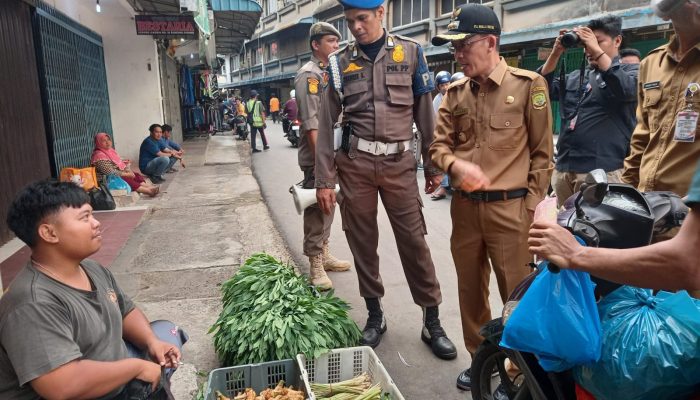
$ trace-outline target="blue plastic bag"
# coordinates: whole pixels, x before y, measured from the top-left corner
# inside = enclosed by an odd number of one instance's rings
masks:
[[[131,194],[131,188],[126,181],[117,175],[112,174],[107,176],[107,186],[110,191],[117,190],[126,190],[127,194]]]
[[[547,268],[548,262],[544,261],[540,266],[541,271],[523,297],[506,323],[500,345],[504,347],[535,354],[544,371],[557,372],[569,369],[574,366],[596,361],[600,358],[601,344],[601,326],[594,296],[594,285],[588,273],[571,270],[562,270],[558,273],[552,273]]]
[[[575,368],[574,375],[577,382],[598,400],[613,399],[637,400],[652,399],[682,399],[700,388],[700,301],[693,299],[684,291],[674,293],[660,292],[654,297],[651,290],[624,286],[605,297],[599,304],[603,331],[603,347],[600,361]]]

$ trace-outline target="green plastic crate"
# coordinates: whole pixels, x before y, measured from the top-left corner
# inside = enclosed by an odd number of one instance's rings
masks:
[[[285,360],[275,361],[257,364],[252,364],[216,369],[211,371],[209,375],[205,399],[210,400],[216,400],[216,391],[220,392],[226,396],[231,398],[248,388],[252,388],[257,393],[268,388],[275,388],[280,380],[284,380],[287,387],[292,386],[297,390],[303,390],[303,384],[301,384],[299,369],[296,361],[291,359]]]

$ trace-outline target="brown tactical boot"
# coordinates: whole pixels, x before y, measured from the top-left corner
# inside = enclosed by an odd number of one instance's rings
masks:
[[[323,268],[325,271],[340,272],[350,270],[351,266],[350,262],[338,259],[331,254],[329,247],[328,242],[323,243],[323,250],[322,254],[323,258]]]
[[[310,283],[315,286],[320,290],[324,291],[327,290],[332,289],[332,283],[325,272],[323,266],[322,260],[323,256],[324,255],[320,254],[309,257],[310,267]]]

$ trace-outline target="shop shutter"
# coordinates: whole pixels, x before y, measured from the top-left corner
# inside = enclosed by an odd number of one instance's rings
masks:
[[[96,133],[102,131],[112,134],[103,46],[101,36],[76,22],[46,4],[39,2],[33,19],[37,56],[45,114],[45,119],[52,164],[52,172],[56,177],[62,167],[81,167],[89,165],[93,144],[93,138]]]

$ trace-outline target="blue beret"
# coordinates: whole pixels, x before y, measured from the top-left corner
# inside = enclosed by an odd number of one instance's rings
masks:
[[[383,5],[384,1],[382,0],[338,0],[341,5],[342,5],[344,9],[373,9]]]

